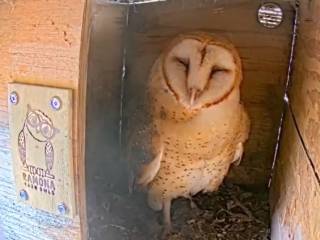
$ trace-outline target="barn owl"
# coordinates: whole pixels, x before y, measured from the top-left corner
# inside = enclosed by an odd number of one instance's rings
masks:
[[[244,145],[248,137],[250,126],[250,121],[244,107],[240,101],[240,85],[242,78],[241,60],[235,48],[232,44],[213,36],[201,32],[177,36],[159,57],[153,65],[148,83],[148,89],[150,96],[151,123],[155,133],[152,138],[152,152],[155,158],[143,165],[137,183],[148,188],[148,205],[155,210],[163,210],[165,229],[165,233],[170,231],[171,225],[170,209],[172,200],[179,197],[189,198],[200,192],[211,192],[217,190],[227,173],[231,164],[239,164],[243,155]]]

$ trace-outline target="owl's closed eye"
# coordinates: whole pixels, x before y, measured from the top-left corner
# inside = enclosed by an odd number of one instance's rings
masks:
[[[232,91],[239,83],[239,69],[241,69],[239,56],[233,50],[231,46],[226,45],[222,45],[213,41],[203,41],[195,37],[193,38],[186,38],[175,44],[162,58],[162,69],[165,81],[168,87],[177,100],[187,108],[198,108],[211,106],[221,101],[232,92]]]

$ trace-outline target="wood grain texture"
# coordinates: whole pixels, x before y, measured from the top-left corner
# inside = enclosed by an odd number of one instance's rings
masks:
[[[74,173],[72,146],[72,91],[68,89],[61,89],[35,86],[23,84],[11,83],[9,86],[9,92],[15,92],[19,95],[19,100],[17,104],[9,103],[9,120],[11,143],[11,151],[15,180],[15,184],[18,202],[23,202],[19,197],[19,193],[23,188],[28,194],[28,200],[24,203],[37,209],[41,209],[54,214],[58,214],[58,205],[64,203],[67,208],[66,215],[70,218],[77,216],[77,210],[75,202],[76,192],[75,194]],[[52,109],[50,101],[54,97],[58,97],[61,102],[61,106],[59,110]]]
[[[319,226],[320,218],[320,213],[316,209],[320,209],[320,187],[318,178],[320,169],[320,163],[319,159],[320,155],[319,147],[320,133],[320,113],[319,109],[320,99],[320,43],[319,39],[320,35],[319,29],[320,25],[320,3],[317,1],[306,1],[300,1],[298,32],[292,79],[289,95],[289,103],[292,108],[288,111],[280,147],[280,151],[275,170],[275,176],[272,181],[271,197],[272,213],[272,239],[301,239],[316,240],[320,239],[320,230]],[[293,123],[295,118],[296,124]]]
[[[127,205],[122,202],[114,204],[114,195],[121,194],[121,199],[129,199],[128,196],[122,195],[127,189],[128,176],[126,162],[121,159],[120,154],[120,149],[121,99],[121,93],[123,58],[125,38],[124,37],[126,22],[127,10],[127,6],[107,4],[101,2],[101,4],[94,4],[92,23],[92,31],[90,43],[88,74],[87,101],[86,144],[86,196],[87,206],[89,239],[95,240],[112,239],[124,239],[122,232],[111,226],[120,214],[125,214],[128,218],[132,213],[123,211]],[[112,211],[106,207],[112,205]]]
[[[312,159],[315,166],[315,170],[320,175],[320,150],[319,146],[320,138],[320,30],[320,1],[302,1],[300,11],[300,20],[296,50],[293,76],[292,81],[292,86],[290,92],[290,97],[292,104],[292,108],[297,120],[298,125],[309,154]]]
[[[79,68],[85,59],[86,51],[80,50],[83,40],[87,34],[83,34],[83,23],[87,21],[87,6],[85,0],[78,1],[74,0],[61,1],[49,0],[30,1],[17,0],[0,2],[0,53],[1,57],[0,66],[0,127],[1,131],[0,198],[0,217],[6,239],[24,239],[28,240],[39,239],[81,239],[80,221],[79,217],[72,221],[18,204],[15,199],[12,163],[9,145],[7,99],[7,82],[17,82],[68,88],[73,90],[74,127],[73,132],[74,159],[80,159],[83,151],[77,143],[83,141],[83,124],[79,120],[83,112],[80,108],[84,106],[80,99],[85,95],[83,87],[87,85],[82,75],[84,70]],[[79,178],[79,171],[81,167],[76,163],[76,178]],[[82,217],[85,210],[80,200],[81,212]]]
[[[79,217],[72,221],[64,217],[53,215],[43,211],[34,209],[23,204],[16,203],[16,192],[14,186],[14,181],[12,163],[11,159],[12,155],[9,146],[9,134],[8,125],[0,123],[0,158],[1,162],[0,167],[0,223],[6,240],[50,240],[55,239],[59,240],[65,239],[67,240],[80,239],[80,223]]]
[[[266,186],[269,177],[276,141],[278,128],[283,107],[282,100],[286,78],[292,32],[292,25],[294,10],[288,2],[279,1],[284,11],[285,20],[280,27],[272,30],[264,28],[257,22],[256,17],[259,2],[251,1],[237,1],[227,4],[223,1],[167,1],[155,3],[137,5],[130,8],[128,32],[127,37],[128,41],[127,62],[128,72],[126,84],[125,119],[126,123],[125,128],[129,133],[132,129],[136,130],[141,125],[145,125],[146,120],[142,121],[140,115],[145,116],[142,109],[146,100],[143,96],[150,69],[153,63],[169,41],[178,34],[193,31],[204,31],[223,36],[232,42],[239,51],[243,62],[244,78],[242,86],[242,98],[251,119],[252,125],[251,133],[245,151],[245,156],[240,166],[232,169],[228,177],[230,181],[240,184]]]
[[[303,146],[296,129],[290,112],[288,112],[284,125],[283,134],[280,146],[280,152],[276,167],[276,173],[274,177],[271,192],[272,216],[272,239],[279,240],[316,240],[320,239],[320,230],[319,226],[320,218],[320,213],[318,210],[320,207],[320,187],[317,182]]]

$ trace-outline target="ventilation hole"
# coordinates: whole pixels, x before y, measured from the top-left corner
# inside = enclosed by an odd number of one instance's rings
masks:
[[[282,23],[283,19],[283,11],[279,5],[274,3],[266,3],[262,5],[261,5],[259,9],[258,10],[258,22],[267,28],[275,28],[279,26]]]

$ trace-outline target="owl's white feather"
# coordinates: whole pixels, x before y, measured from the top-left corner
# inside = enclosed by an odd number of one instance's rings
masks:
[[[148,200],[150,207],[156,210],[163,209],[166,227],[170,227],[170,201],[178,197],[188,197],[199,192],[209,192],[217,190],[227,173],[232,163],[239,164],[243,153],[243,145],[248,138],[250,122],[243,106],[240,102],[240,85],[242,78],[241,60],[233,45],[225,41],[203,33],[178,36],[160,56],[153,65],[148,86],[150,95],[152,118],[151,124],[154,128],[156,143],[153,147],[154,160],[142,168],[142,172],[139,182],[144,185],[148,184]]]

